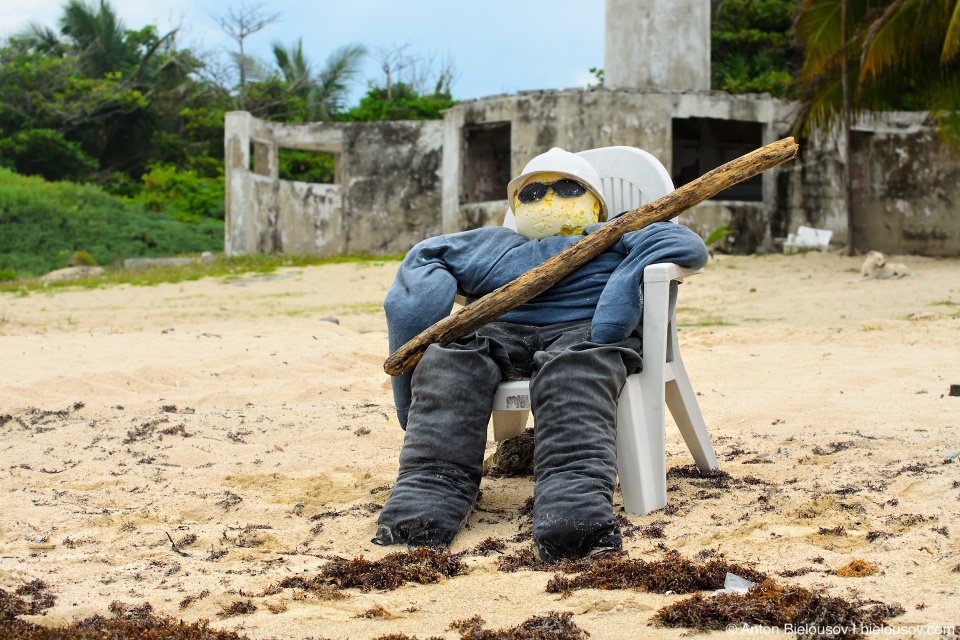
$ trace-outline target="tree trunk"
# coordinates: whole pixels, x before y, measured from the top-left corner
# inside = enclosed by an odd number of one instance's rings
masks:
[[[763,147],[723,165],[653,202],[623,214],[525,274],[474,302],[430,327],[402,346],[385,361],[384,370],[390,375],[400,375],[414,368],[428,346],[434,342],[449,343],[485,325],[547,290],[563,278],[605,251],[626,233],[638,230],[655,222],[670,220],[695,205],[738,183],[795,157],[798,147],[793,138],[787,138]]]

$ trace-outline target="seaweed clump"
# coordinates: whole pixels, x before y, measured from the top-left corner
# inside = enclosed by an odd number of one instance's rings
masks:
[[[0,618],[0,640],[11,640],[25,638],[36,640],[102,640],[106,638],[115,638],[153,640],[248,640],[248,636],[242,636],[230,631],[222,631],[209,628],[207,620],[189,624],[172,618],[155,616],[149,602],[135,608],[116,601],[109,606],[115,618],[107,618],[95,615],[65,626],[55,627],[46,627],[23,621],[17,618]]]
[[[666,627],[683,627],[701,630],[724,630],[733,627],[747,627],[758,625],[783,628],[785,632],[794,633],[801,637],[856,639],[863,638],[863,631],[873,631],[886,625],[885,617],[900,615],[905,611],[897,605],[877,604],[869,608],[863,603],[849,601],[797,586],[781,585],[770,578],[752,587],[745,593],[723,593],[707,597],[698,594],[661,608],[651,620],[654,625]]]
[[[460,632],[461,640],[586,640],[590,634],[575,624],[572,620],[572,614],[568,612],[564,613],[551,612],[543,616],[534,616],[515,626],[508,629],[489,630],[483,628],[484,620],[478,616],[452,623],[449,628]]]
[[[428,548],[420,548],[413,551],[392,553],[377,561],[370,561],[361,556],[351,560],[339,559],[332,560],[321,569],[320,580],[341,589],[357,588],[364,592],[375,589],[382,590],[393,590],[409,582],[424,584],[436,583],[442,579],[462,574],[466,570],[462,559],[447,552]]]
[[[753,582],[766,580],[766,575],[748,566],[728,562],[719,558],[698,562],[682,557],[676,550],[666,552],[664,559],[649,561],[612,556],[602,558],[592,563],[577,576],[556,575],[548,582],[546,590],[550,593],[565,593],[578,589],[592,588],[601,589],[633,589],[654,593],[672,592],[681,594],[710,589],[715,590],[723,587],[727,573],[733,573]]]
[[[49,590],[48,585],[39,578],[16,588],[12,594],[0,588],[0,621],[7,621],[16,619],[19,615],[35,615],[54,606],[56,598]]]

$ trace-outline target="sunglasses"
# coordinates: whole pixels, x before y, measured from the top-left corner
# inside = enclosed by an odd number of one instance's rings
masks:
[[[520,190],[517,197],[519,202],[523,204],[527,204],[541,200],[546,196],[548,189],[552,188],[554,192],[558,197],[565,198],[577,197],[585,194],[587,190],[585,186],[577,181],[570,179],[561,179],[556,181],[547,183],[538,182],[528,184]]]

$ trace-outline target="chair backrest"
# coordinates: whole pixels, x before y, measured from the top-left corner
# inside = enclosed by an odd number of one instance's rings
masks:
[[[654,201],[674,190],[672,179],[663,164],[651,154],[638,148],[622,146],[611,146],[584,151],[577,153],[588,160],[597,170],[602,180],[605,198],[612,217]],[[516,226],[513,210],[508,208],[503,225],[514,230]]]

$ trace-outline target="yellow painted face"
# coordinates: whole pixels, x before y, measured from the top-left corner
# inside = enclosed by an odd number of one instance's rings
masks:
[[[579,196],[571,197],[558,197],[552,188],[548,188],[546,194],[542,199],[527,203],[520,203],[514,194],[513,209],[516,220],[517,232],[529,239],[538,239],[558,235],[580,235],[587,226],[598,222],[601,210],[601,205],[597,197],[589,191]],[[520,188],[536,182],[548,183],[567,178],[566,176],[551,172],[542,172],[530,176]]]

